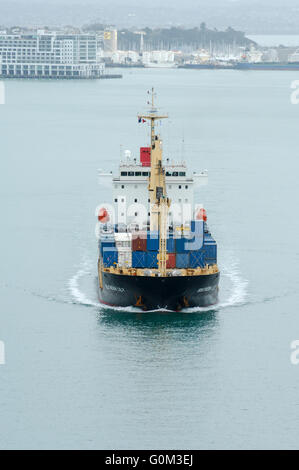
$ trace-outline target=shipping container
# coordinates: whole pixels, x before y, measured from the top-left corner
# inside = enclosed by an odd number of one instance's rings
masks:
[[[209,244],[205,244],[204,247],[205,257],[208,259],[216,259],[217,257],[217,245],[216,243],[212,244],[213,243]]]
[[[131,267],[132,265],[132,253],[131,249],[125,248],[119,248],[118,251],[118,263],[119,267]]]
[[[142,232],[136,233],[136,232],[132,234],[132,249],[134,252],[137,251],[144,251],[144,253],[147,249],[147,236],[146,232]]]
[[[189,240],[184,237],[182,238],[177,238],[176,241],[176,252],[179,253],[186,253],[189,251],[187,247],[187,244],[190,243],[190,240]]]
[[[130,248],[131,250],[132,244],[132,234],[130,233],[115,233],[115,239],[116,247],[119,248]]]
[[[132,254],[132,267],[135,268],[146,268],[146,254],[148,254],[144,251],[133,251]]]
[[[158,266],[158,261],[157,257],[158,253],[157,251],[150,251],[146,253],[146,267],[149,268],[157,268]]]
[[[158,251],[159,249],[159,235],[158,231],[149,231],[147,234],[147,250],[150,251]]]
[[[176,267],[179,268],[188,268],[189,266],[189,253],[176,253]]]
[[[202,249],[203,247],[203,237],[199,236],[194,236],[192,239],[188,240],[187,241],[185,245],[185,250],[188,251],[198,251]]]
[[[115,251],[116,249],[114,238],[105,239],[100,239],[99,242],[99,246],[100,252],[102,256],[105,251]]]
[[[196,251],[190,251],[190,255],[189,264],[191,268],[195,268],[199,267],[203,268],[205,265],[205,258],[203,250],[198,250]]]
[[[131,242],[132,240],[132,233],[115,233],[114,237],[116,242],[119,241],[127,241]]]
[[[173,237],[169,237],[167,240],[167,252],[170,253],[174,253],[175,251],[175,239]]]
[[[176,254],[174,253],[168,253],[168,257],[166,265],[167,270],[168,269],[174,269],[176,266]]]
[[[116,250],[112,251],[108,251],[108,250],[103,252],[103,263],[104,267],[107,267],[116,266],[118,259],[118,253]]]

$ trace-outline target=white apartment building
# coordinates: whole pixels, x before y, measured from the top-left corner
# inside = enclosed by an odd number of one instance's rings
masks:
[[[63,34],[40,30],[31,34],[10,34],[0,33],[0,75],[7,78],[11,77],[32,78],[40,77],[57,78],[95,78],[104,72],[104,64],[97,62],[97,51],[100,46],[101,42],[95,34]]]

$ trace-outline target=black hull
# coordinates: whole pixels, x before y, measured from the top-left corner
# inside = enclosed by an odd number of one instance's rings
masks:
[[[149,310],[164,309],[168,310],[179,311],[184,308],[193,307],[205,307],[216,304],[218,300],[218,295],[219,273],[199,276],[184,276],[160,278],[158,277],[136,276],[121,275],[103,272],[103,289],[99,288],[99,298],[100,302],[107,305],[120,307],[135,306],[143,310]]]

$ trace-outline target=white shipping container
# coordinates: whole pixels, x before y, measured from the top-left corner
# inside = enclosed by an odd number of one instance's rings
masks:
[[[123,232],[125,233],[121,232],[119,233],[115,233],[115,241],[131,241],[132,239],[132,235],[131,233]]]
[[[121,267],[131,267],[132,265],[132,251],[131,247],[119,247],[117,248],[118,252],[118,265]]]
[[[116,241],[116,247],[119,248],[126,248],[131,249],[131,243],[126,241],[122,242],[118,241],[117,243]]]
[[[130,233],[115,233],[115,240],[117,249],[122,248],[126,248],[131,249],[132,243],[132,234]]]
[[[127,249],[122,249],[118,250],[118,265],[121,267],[131,267],[132,265],[132,251]]]

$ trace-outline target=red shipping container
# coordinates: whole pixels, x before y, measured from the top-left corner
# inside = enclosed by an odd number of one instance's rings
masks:
[[[172,269],[176,267],[176,254],[174,253],[167,253],[168,259],[166,263],[166,268],[168,269]]]
[[[141,147],[140,150],[140,161],[142,165],[143,166],[147,167],[151,166],[151,148],[149,147]]]
[[[146,232],[139,232],[141,233],[136,233],[132,235],[132,251],[147,251],[147,236]]]

